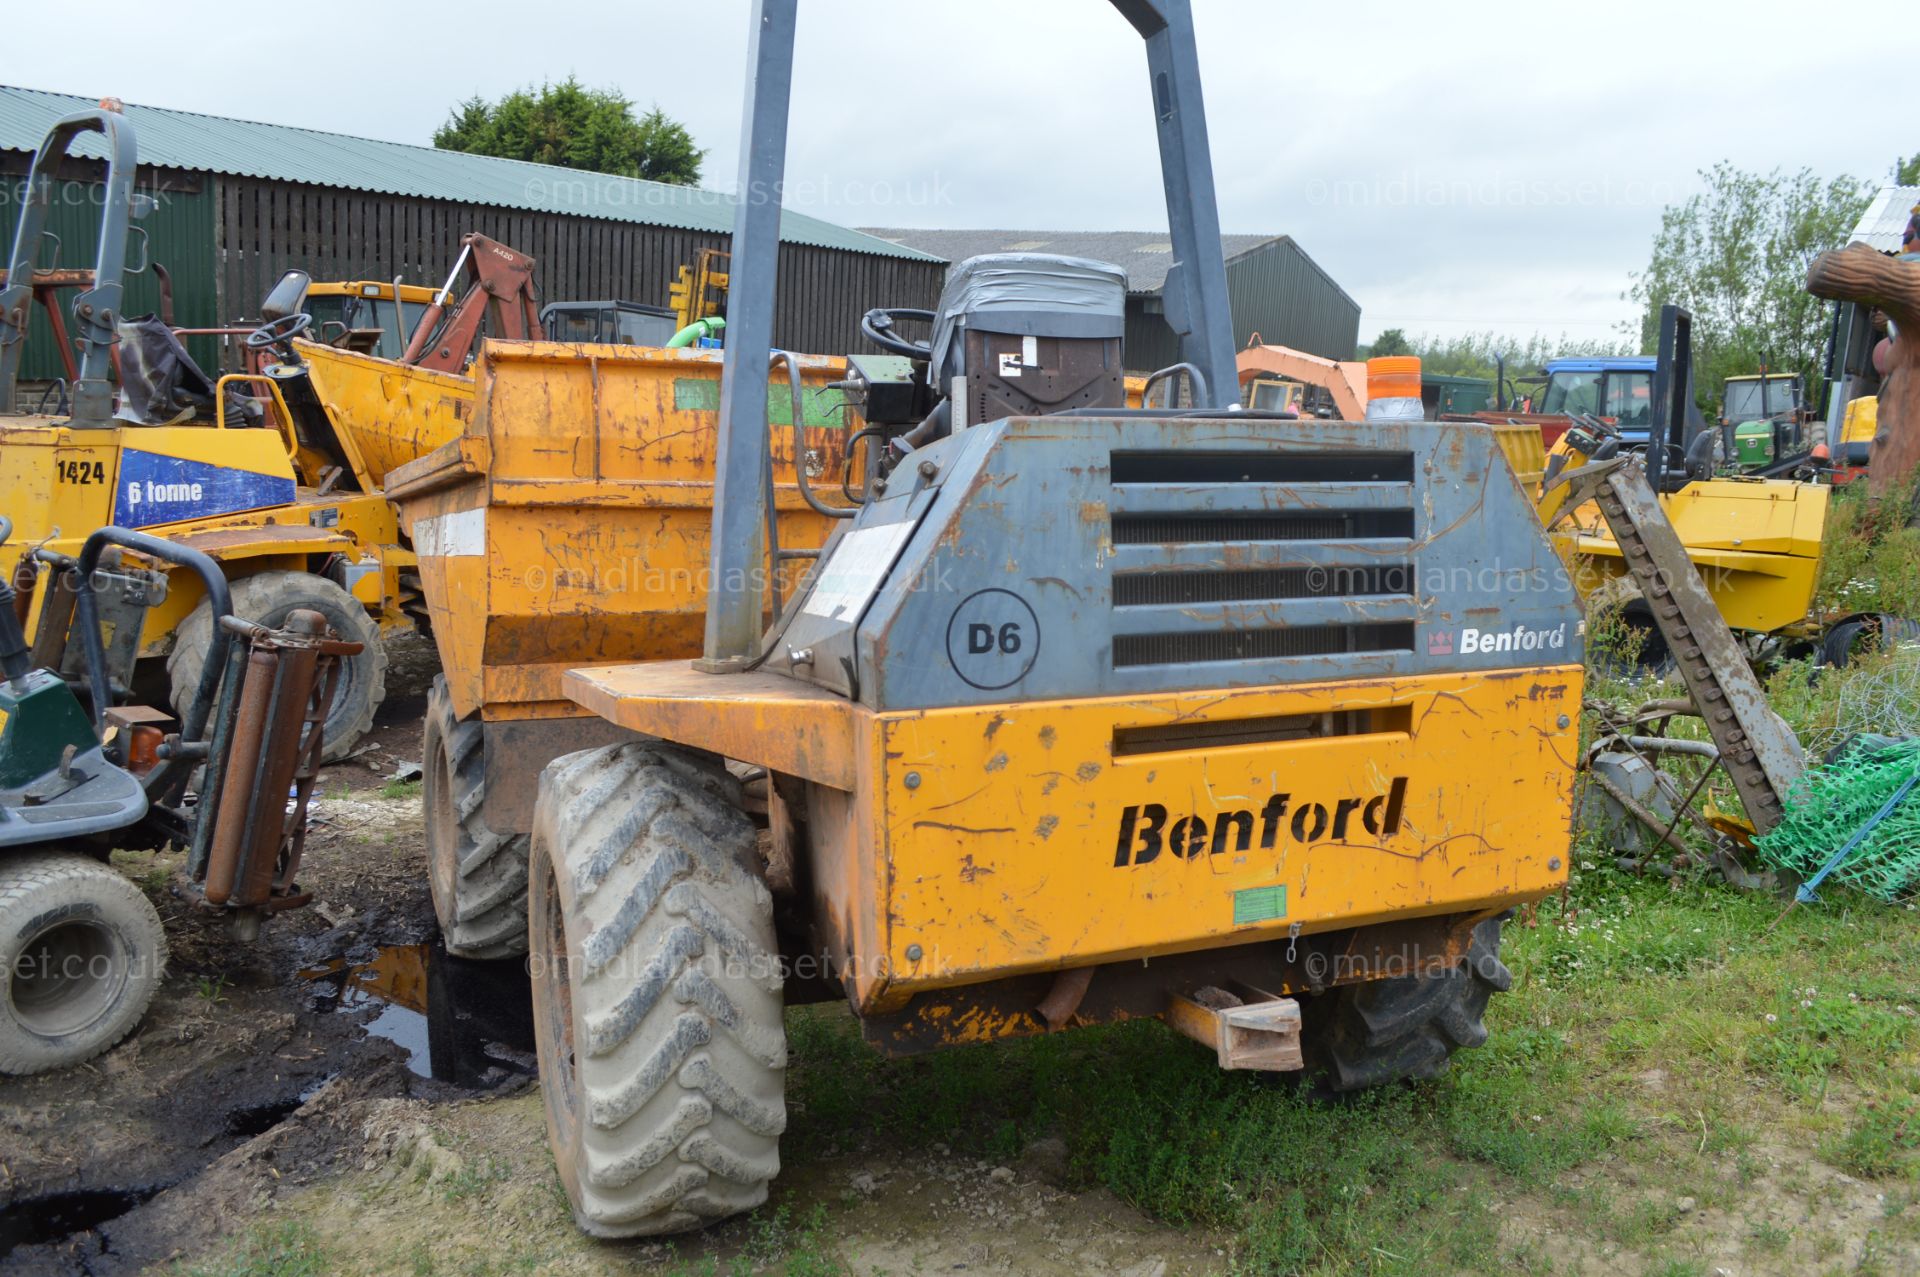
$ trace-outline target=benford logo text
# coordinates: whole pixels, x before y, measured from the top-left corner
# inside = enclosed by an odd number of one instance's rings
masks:
[[[1282,792],[1271,795],[1257,812],[1247,809],[1217,811],[1210,818],[1196,813],[1171,819],[1167,807],[1157,802],[1126,806],[1120,815],[1114,867],[1141,866],[1155,861],[1164,850],[1187,860],[1202,854],[1249,851],[1257,830],[1261,849],[1274,849],[1284,829],[1296,843],[1311,844],[1327,839],[1338,842],[1361,833],[1370,838],[1385,838],[1399,833],[1408,785],[1407,777],[1394,777],[1384,795],[1344,797],[1329,803],[1306,801],[1294,806],[1292,794]]]
[[[1467,628],[1462,630],[1458,651],[1463,654],[1528,651],[1562,649],[1566,646],[1567,627],[1564,622],[1558,626],[1549,628],[1533,628],[1518,626],[1498,631]]]

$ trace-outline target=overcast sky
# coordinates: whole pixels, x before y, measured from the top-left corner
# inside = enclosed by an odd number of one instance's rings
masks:
[[[1291,234],[1362,306],[1362,340],[1389,326],[1445,336],[1475,330],[1610,338],[1630,310],[1619,296],[1646,258],[1662,205],[1683,198],[1712,161],[1883,178],[1897,153],[1920,150],[1910,108],[1920,97],[1920,37],[1899,37],[1899,10],[1858,10],[1851,40],[1807,4],[1463,5],[1195,0],[1198,36],[1224,231]],[[1165,226],[1142,48],[1128,25],[1102,0],[802,0],[789,160],[789,205],[850,225],[1146,230]],[[82,30],[66,5],[16,3],[6,21],[9,48],[33,51],[29,63],[0,63],[0,82],[424,144],[455,101],[572,74],[679,117],[707,150],[706,185],[734,184],[749,5],[743,0],[651,0],[593,5],[469,0],[457,6],[330,1],[318,7],[93,0]]]

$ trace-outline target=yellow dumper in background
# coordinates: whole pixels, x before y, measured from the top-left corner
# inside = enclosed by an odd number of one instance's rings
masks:
[[[435,904],[448,950],[463,956],[494,957],[525,951],[527,839],[540,769],[557,756],[627,735],[567,698],[560,683],[568,668],[615,659],[684,659],[700,651],[705,610],[721,360],[720,351],[488,341],[473,366],[475,395],[469,417],[455,400],[434,400],[441,377],[414,372],[385,388],[437,422],[461,421],[458,437],[384,476],[419,558],[425,601],[444,671],[431,696],[423,750],[427,826]],[[804,551],[823,544],[834,519],[814,509],[800,487],[838,492],[845,475],[850,409],[838,387],[843,360],[798,355],[799,392],[784,379],[768,399],[779,544]],[[329,403],[349,423],[380,410],[382,387],[368,383],[363,401]],[[359,357],[332,352],[315,364],[317,386],[361,365]],[[791,559],[774,591],[785,598],[802,575]],[[802,429],[792,430],[797,400]]]

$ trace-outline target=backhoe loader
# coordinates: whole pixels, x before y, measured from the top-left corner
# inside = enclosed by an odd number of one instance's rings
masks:
[[[702,656],[571,668],[556,682],[567,698],[638,737],[559,757],[541,775],[533,825],[529,920],[540,1070],[554,1155],[579,1224],[596,1236],[671,1234],[750,1208],[765,1199],[784,1125],[785,1003],[844,997],[871,1043],[893,1054],[1156,1016],[1236,1070],[1307,1071],[1335,1091],[1436,1076],[1456,1049],[1482,1043],[1486,1002],[1510,981],[1497,953],[1505,912],[1565,884],[1582,676],[1582,613],[1529,499],[1485,426],[1299,419],[1241,408],[1190,4],[1185,0],[1114,0],[1144,42],[1175,259],[1166,309],[1182,318],[1178,409],[1125,407],[1122,271],[1087,260],[1015,253],[956,264],[925,339],[903,335],[924,313],[872,311],[862,328],[890,354],[854,357],[874,470],[798,590],[780,600],[767,582],[790,549],[770,509],[768,381],[779,211],[797,1],[756,0],[729,284]],[[765,839],[743,806],[742,775],[768,780]]]
[[[333,429],[283,346],[315,321],[297,307],[306,287],[279,289],[262,304],[267,323],[245,338],[263,371],[208,377],[161,322],[131,325],[121,312],[130,230],[148,205],[132,188],[138,149],[132,124],[104,107],[55,121],[32,162],[0,302],[0,498],[16,532],[0,555],[0,568],[28,591],[27,634],[39,637],[48,595],[33,586],[32,556],[38,549],[76,557],[91,531],[106,524],[144,531],[212,558],[230,581],[237,615],[277,629],[297,610],[316,610],[333,630],[360,646],[344,666],[325,735],[329,759],[343,756],[369,726],[385,691],[381,630],[409,625],[414,557],[402,542],[393,510],[361,465],[366,439]],[[97,260],[69,307],[77,358],[64,412],[21,395],[18,377],[44,230],[61,169],[73,140],[89,131],[103,135],[109,155]],[[197,574],[169,568],[169,589],[142,618],[137,656],[152,666],[164,659],[173,709],[184,715],[216,639],[217,613]],[[263,414],[241,389],[260,391],[271,409]]]

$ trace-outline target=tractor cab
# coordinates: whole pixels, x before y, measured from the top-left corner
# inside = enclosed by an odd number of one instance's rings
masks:
[[[1650,356],[1615,356],[1594,358],[1560,358],[1546,364],[1544,385],[1537,392],[1533,411],[1576,419],[1589,415],[1612,427],[1625,447],[1640,450],[1648,445],[1654,392],[1653,383],[1657,359]],[[1690,382],[1686,394],[1687,406],[1683,447],[1690,447],[1697,436],[1707,429],[1707,422],[1695,404]]]
[[[551,302],[540,311],[541,328],[547,340],[577,343],[665,347],[681,326],[673,309],[622,300]]]
[[[312,316],[311,338],[337,347],[387,359],[400,359],[411,335],[432,302],[436,290],[426,286],[374,281],[332,281],[308,283],[303,309]]]
[[[1577,416],[1594,415],[1619,428],[1623,440],[1644,444],[1651,412],[1651,385],[1655,360],[1636,357],[1615,359],[1558,359],[1547,364],[1545,384],[1539,393],[1539,411]]]
[[[1735,471],[1772,476],[1805,463],[1812,447],[1807,428],[1809,414],[1800,375],[1763,373],[1728,378],[1725,384],[1720,423],[1727,442],[1725,454]]]

